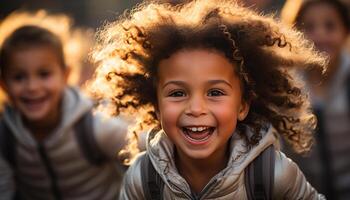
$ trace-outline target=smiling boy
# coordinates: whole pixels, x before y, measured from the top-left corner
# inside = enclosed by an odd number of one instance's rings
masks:
[[[92,115],[91,111],[93,104],[76,89],[69,87],[66,83],[69,70],[65,63],[61,41],[58,37],[46,29],[35,26],[23,26],[14,31],[2,44],[0,54],[1,78],[1,85],[7,94],[10,101],[2,115],[0,134],[2,163],[0,163],[1,168],[11,172],[1,175],[0,192],[12,193],[19,199],[69,199],[73,198],[88,199],[116,199],[118,194],[123,168],[115,157],[124,144],[127,125],[120,119],[103,120],[100,115]],[[11,191],[13,182],[15,182],[16,191]],[[13,179],[7,179],[13,173]]]

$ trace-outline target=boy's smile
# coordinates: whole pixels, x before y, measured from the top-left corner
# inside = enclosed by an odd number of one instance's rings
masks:
[[[66,83],[66,76],[65,71],[62,66],[60,66],[56,53],[49,47],[45,46],[40,46],[36,47],[29,47],[22,49],[18,49],[11,54],[11,60],[5,71],[4,75],[3,86],[12,102],[26,120],[31,123],[42,123],[42,125],[49,121],[55,121],[59,113],[59,106]]]
[[[161,61],[158,70],[159,81],[157,90],[159,114],[158,114],[161,125],[167,135],[175,145],[180,156],[182,155],[190,157],[193,159],[203,159],[220,154],[225,153],[229,139],[235,130],[236,126],[237,120],[243,120],[248,113],[249,107],[242,99],[241,88],[240,81],[234,70],[234,65],[228,61],[224,55],[215,50],[197,49],[192,50],[182,50],[174,54],[167,59]]]

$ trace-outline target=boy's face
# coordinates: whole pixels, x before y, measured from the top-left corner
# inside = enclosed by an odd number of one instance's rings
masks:
[[[237,120],[243,120],[247,114],[249,109],[248,105],[242,101],[242,94],[240,81],[234,70],[234,66],[222,55],[215,51],[203,50],[182,50],[172,55],[171,57],[160,62],[158,71],[159,81],[157,88],[158,108],[158,114],[159,120],[164,131],[176,146],[179,154],[194,159],[203,159],[225,153],[228,141],[236,127]]]
[[[313,41],[318,49],[327,53],[331,58],[331,60],[336,58],[339,54],[346,39],[347,33],[346,29],[343,24],[340,15],[335,8],[327,3],[321,3],[310,6],[306,11],[301,20],[304,24],[305,33],[307,37]]]
[[[23,117],[30,122],[43,122],[47,121],[58,115],[60,107],[60,102],[63,91],[66,85],[66,73],[61,65],[57,56],[53,49],[48,46],[40,46],[34,47],[30,47],[21,49],[17,49],[12,52],[9,59],[9,64],[5,68],[2,82],[2,86],[8,95],[13,105],[19,110]]]

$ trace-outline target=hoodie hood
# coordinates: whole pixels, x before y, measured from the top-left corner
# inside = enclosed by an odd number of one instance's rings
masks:
[[[275,134],[275,129],[271,126],[261,132],[262,138],[257,145],[249,149],[248,148],[244,139],[239,134],[234,133],[229,141],[230,145],[230,156],[226,168],[221,171],[211,179],[211,180],[203,190],[201,195],[199,196],[208,195],[207,198],[211,198],[223,196],[227,193],[234,191],[232,188],[237,186],[242,183],[239,180],[246,166],[252,161],[265,149],[270,145],[275,143],[277,140]],[[160,175],[164,182],[175,194],[187,193],[188,195],[192,194],[190,188],[185,179],[180,176],[177,170],[174,159],[174,145],[165,134],[163,130],[157,132],[153,131],[149,132],[147,140],[147,151],[156,170]],[[207,194],[205,191],[216,186],[220,185],[219,190],[213,190]],[[246,133],[249,137],[252,133],[248,127]]]
[[[79,120],[81,116],[91,109],[93,105],[91,100],[84,98],[77,88],[67,87],[64,91],[63,95],[62,108],[62,114],[60,122],[58,126],[53,130],[48,130],[46,133],[50,135],[43,141],[46,145],[53,145],[54,141],[63,134],[67,134],[68,130]],[[37,142],[29,131],[24,125],[21,119],[21,115],[17,109],[10,106],[6,106],[3,115],[4,122],[5,122],[13,133],[17,140],[19,142],[26,146],[36,146]]]

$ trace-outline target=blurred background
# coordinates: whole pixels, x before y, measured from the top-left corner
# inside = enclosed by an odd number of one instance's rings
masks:
[[[72,0],[7,0],[1,0],[0,5],[0,18],[4,18],[10,13],[14,11],[22,10],[29,11],[35,11],[39,9],[44,9],[51,13],[63,13],[68,15],[74,19],[75,25],[79,26],[83,26],[96,28],[100,25],[107,20],[113,20],[126,9],[130,8],[134,5],[141,1],[135,0]]]
[[[307,87],[311,92],[312,105],[315,110],[322,114],[323,118],[319,117],[319,122],[324,128],[318,128],[319,132],[316,136],[316,145],[309,157],[301,158],[285,150],[298,164],[309,180],[318,190],[327,195],[328,199],[350,199],[350,97],[345,97],[346,95],[350,96],[350,78],[346,79],[345,73],[350,77],[350,58],[349,54],[350,44],[348,37],[349,29],[349,19],[343,24],[340,11],[336,9],[332,16],[332,5],[329,11],[330,15],[326,16],[325,12],[316,10],[321,7],[309,6],[300,17],[300,23],[299,30],[305,32],[305,36],[314,42],[317,49],[330,55],[333,62],[329,66],[329,75],[327,80],[320,76],[315,79],[323,83],[316,86],[311,84]],[[82,28],[89,31],[86,36],[89,45],[85,46],[86,50],[81,60],[82,66],[78,73],[79,80],[73,83],[81,85],[93,75],[93,65],[87,61],[88,53],[93,44],[93,35],[96,30],[107,22],[113,21],[127,9],[131,9],[135,4],[142,2],[138,0],[0,0],[0,25],[12,12],[25,11],[23,12],[43,10],[50,14],[65,14],[72,20],[71,27],[76,28]],[[303,3],[308,0],[241,0],[241,3],[250,8],[266,14],[272,13],[283,22],[290,26],[296,24],[296,18]],[[350,0],[338,0],[349,10],[345,11],[349,14]],[[189,0],[163,0],[175,4]],[[332,48],[336,48],[334,55],[327,51]],[[313,79],[319,74],[312,74],[308,78]],[[339,76],[343,77],[344,81],[339,84]],[[318,20],[323,18],[327,20],[323,22]],[[339,31],[337,25],[342,24]],[[341,34],[340,38],[333,34]]]
[[[115,19],[119,14],[123,13],[125,9],[129,9],[129,8],[142,1],[138,0],[72,0],[4,0],[0,0],[0,19],[4,18],[10,13],[14,11],[20,10],[31,11],[35,11],[39,9],[44,9],[51,13],[63,13],[67,14],[73,18],[76,25],[96,28],[102,24],[107,20],[108,21]],[[259,9],[263,10],[267,12],[279,12],[285,1],[286,0],[245,0],[246,5],[251,7],[255,7]],[[179,0],[170,0],[170,2],[176,3],[181,1]]]

